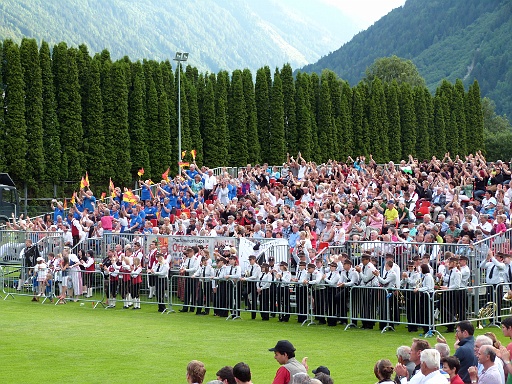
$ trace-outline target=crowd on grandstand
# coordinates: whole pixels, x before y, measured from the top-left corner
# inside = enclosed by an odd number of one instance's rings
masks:
[[[455,320],[466,320],[468,298],[465,289],[471,284],[469,263],[486,271],[485,282],[495,290],[488,295],[502,295],[503,283],[512,283],[512,270],[509,254],[510,239],[504,235],[510,226],[511,172],[505,162],[487,163],[482,153],[451,159],[448,152],[442,160],[419,161],[411,156],[397,164],[379,165],[363,156],[342,163],[333,161],[320,165],[306,162],[299,153],[296,160],[292,157],[281,167],[270,167],[266,164],[244,167],[234,176],[225,171],[215,177],[213,170],[193,164],[172,180],[164,178],[157,184],[140,180],[140,195],[111,185],[112,197],[98,200],[87,186],[82,188],[68,211],[57,201],[52,202],[53,214],[33,220],[27,217],[14,218],[8,225],[11,229],[48,231],[60,234],[68,248],[47,264],[62,275],[63,265],[69,264],[69,285],[58,277],[60,300],[66,299],[66,287],[73,288],[74,294],[92,296],[90,276],[73,273],[78,269],[91,272],[99,268],[104,275],[110,305],[115,305],[115,297],[120,294],[125,304],[138,308],[142,272],[150,274],[147,284],[150,298],[157,297],[160,311],[165,311],[166,281],[171,264],[165,249],[158,250],[158,243],[141,247],[144,235],[205,236],[261,239],[281,238],[287,241],[290,251],[288,259],[275,264],[271,257],[261,261],[251,256],[247,265],[240,266],[236,249],[229,247],[211,253],[205,248],[194,246],[185,250],[179,273],[185,278],[180,295],[184,303],[183,312],[197,308],[198,314],[209,314],[209,302],[216,308],[215,315],[239,314],[242,298],[255,319],[258,301],[262,320],[277,312],[281,321],[288,321],[290,314],[290,288],[293,284],[299,322],[304,322],[309,300],[313,297],[315,320],[330,325],[346,322],[348,293],[352,286],[410,289],[419,294],[406,296],[408,331],[415,332],[419,323],[428,332],[430,314],[420,296],[438,289],[448,289],[441,301],[441,319],[453,333]],[[399,297],[392,296],[388,306],[379,306],[380,316],[375,313],[380,294],[359,290],[353,297],[361,303],[360,316],[365,319],[381,318],[380,329],[399,323]],[[112,244],[104,251],[102,263],[83,247],[71,248],[113,233],[136,234],[130,245]],[[37,266],[37,258],[25,256],[24,265],[43,283],[45,271]],[[373,328],[374,322],[363,319],[362,328]],[[209,281],[200,290],[194,278]],[[38,286],[37,295],[43,295],[43,288]],[[237,281],[237,284],[222,284],[226,281]],[[483,240],[492,238],[492,246]],[[314,287],[310,292],[301,289]]]

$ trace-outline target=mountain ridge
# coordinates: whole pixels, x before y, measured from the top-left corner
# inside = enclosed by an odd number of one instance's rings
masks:
[[[354,36],[352,40],[344,44],[338,49],[323,57],[315,63],[304,66],[299,71],[320,73],[324,68],[329,68],[351,84],[355,84],[363,78],[365,70],[375,59],[394,55],[413,61],[432,92],[444,78],[452,82],[459,78],[463,79],[466,87],[475,79],[479,81],[483,96],[487,96],[495,100],[498,113],[512,115],[512,54],[508,53],[512,50],[512,4],[505,0],[488,0],[484,2],[477,0],[407,0],[404,5],[393,10],[370,27]],[[474,68],[467,77],[468,68],[474,62]]]
[[[40,43],[43,39],[52,46],[63,41],[74,47],[84,43],[95,53],[107,48],[115,60],[127,55],[133,60],[151,59],[164,60],[174,57],[174,51],[186,51],[190,53],[190,63],[202,71],[216,72],[222,69],[231,70],[243,68],[254,70],[265,65],[280,67],[288,61],[294,68],[315,61],[323,54],[336,48],[342,40],[340,32],[332,33],[333,15],[328,28],[286,2],[281,3],[274,0],[263,0],[256,2],[248,0],[196,0],[171,2],[159,0],[139,0],[135,2],[124,0],[113,0],[106,2],[99,0],[69,0],[57,2],[38,0],[0,0],[0,39],[10,38],[19,43],[23,37],[34,38]]]

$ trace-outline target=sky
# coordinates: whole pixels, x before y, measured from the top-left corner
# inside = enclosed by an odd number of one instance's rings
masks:
[[[366,29],[393,9],[405,4],[405,0],[319,0],[324,3],[338,8],[341,12],[352,20],[354,24],[358,26],[362,30]]]

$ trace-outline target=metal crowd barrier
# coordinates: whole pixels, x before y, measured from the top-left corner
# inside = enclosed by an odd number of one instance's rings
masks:
[[[34,273],[34,268],[28,268],[21,265],[10,265],[3,267],[0,271],[1,275],[0,280],[2,283],[2,291],[4,295],[4,300],[21,296],[33,297],[34,301],[51,302],[56,304],[64,304],[70,300],[81,302],[91,302],[94,308],[103,303],[104,297],[104,293],[102,281],[102,275],[99,271],[89,272],[71,268],[66,276],[62,276],[62,271],[54,271],[49,269],[45,272],[46,278],[41,277],[38,273]]]
[[[0,233],[0,264],[20,264],[20,253],[25,247],[25,240],[30,239],[33,243],[37,245],[39,252],[43,257],[47,257],[48,253],[52,252],[56,254],[61,252],[63,248],[62,234],[60,232],[50,231],[26,231],[2,230]]]

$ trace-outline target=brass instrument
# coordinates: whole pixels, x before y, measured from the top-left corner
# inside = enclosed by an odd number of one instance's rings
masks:
[[[395,290],[398,302],[401,306],[405,306],[406,302],[405,297],[402,291],[400,290]]]
[[[494,317],[494,315],[497,309],[497,304],[494,302],[487,302],[485,306],[480,309],[478,313],[478,317],[477,328],[479,329],[483,329],[482,322],[483,319],[486,318]]]

